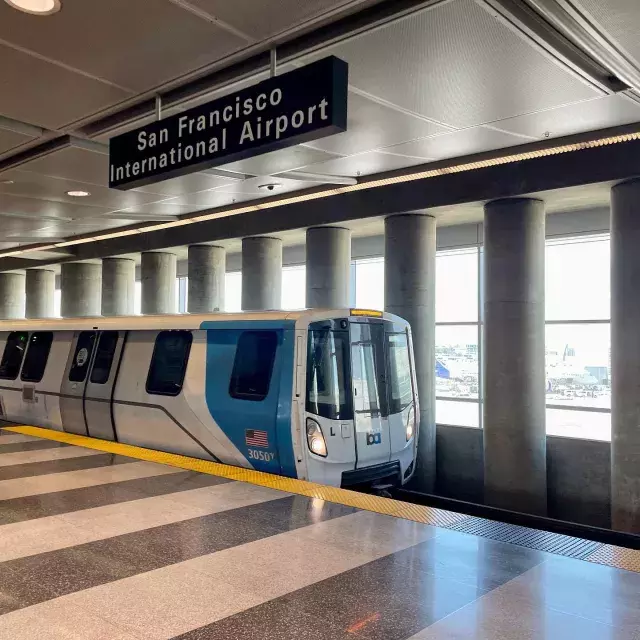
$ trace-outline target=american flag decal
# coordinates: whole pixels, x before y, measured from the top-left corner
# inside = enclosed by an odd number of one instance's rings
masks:
[[[262,430],[245,430],[245,440],[247,445],[251,446],[267,448],[269,447],[268,439],[268,435],[266,431]]]

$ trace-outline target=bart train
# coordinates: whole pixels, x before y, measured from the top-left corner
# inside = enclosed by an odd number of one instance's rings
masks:
[[[0,322],[0,416],[4,421],[17,422],[196,457],[336,486],[403,484],[413,475],[417,441],[419,411],[409,323],[391,314],[358,310],[309,310],[297,312],[282,312],[10,321]]]

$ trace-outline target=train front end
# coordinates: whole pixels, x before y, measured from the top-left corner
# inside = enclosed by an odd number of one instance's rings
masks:
[[[311,319],[307,329],[304,367],[297,361],[298,376],[304,368],[304,401],[301,405],[303,443],[296,443],[305,463],[308,479],[320,483],[343,487],[372,486],[382,488],[401,485],[407,482],[414,472],[419,422],[419,410],[410,327],[403,319],[383,312],[353,309],[347,316],[324,319]],[[304,357],[299,347],[298,359]]]

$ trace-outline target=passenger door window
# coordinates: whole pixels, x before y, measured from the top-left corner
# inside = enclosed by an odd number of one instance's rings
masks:
[[[89,382],[96,384],[105,384],[108,382],[118,342],[119,331],[105,331],[100,334],[93,367]]]
[[[34,332],[31,336],[29,343],[22,370],[21,377],[21,381],[36,383],[41,381],[44,375],[53,339],[53,332]]]
[[[277,346],[277,334],[273,331],[246,331],[241,334],[238,341],[229,388],[229,393],[232,398],[254,401],[262,401],[267,397],[269,390]]]
[[[70,369],[68,379],[72,382],[83,382],[86,378],[87,373],[93,353],[96,335],[94,331],[84,331],[79,334],[76,344],[76,347]]]
[[[28,332],[12,332],[8,337],[0,365],[0,379],[15,380],[17,377],[26,351],[28,340]]]

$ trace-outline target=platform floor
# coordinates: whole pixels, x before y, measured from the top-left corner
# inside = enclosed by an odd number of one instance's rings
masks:
[[[226,639],[321,640],[567,639],[640,640],[640,573],[568,558],[329,501],[212,475],[3,430],[0,434],[0,638],[46,640]]]

